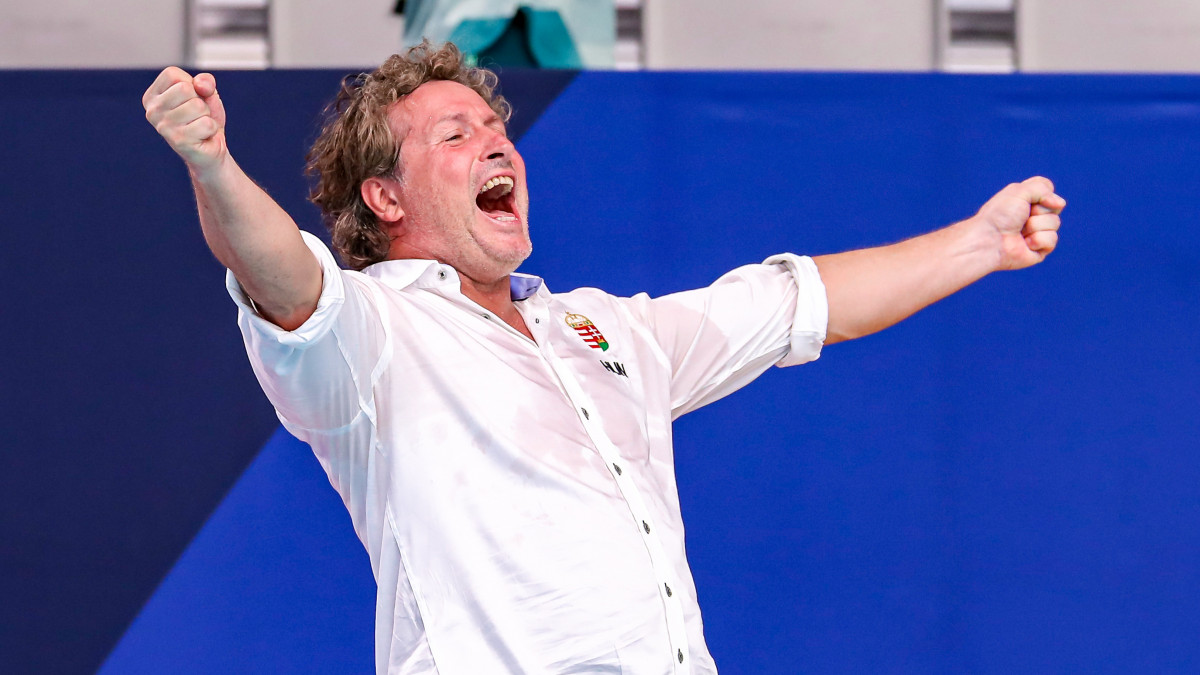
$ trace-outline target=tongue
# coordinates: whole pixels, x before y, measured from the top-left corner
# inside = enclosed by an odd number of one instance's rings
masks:
[[[508,192],[508,186],[504,185],[498,185],[480,194],[477,198],[477,204],[480,209],[492,216],[500,215],[509,213],[504,199]]]

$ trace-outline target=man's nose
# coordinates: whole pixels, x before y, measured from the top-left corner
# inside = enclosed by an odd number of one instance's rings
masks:
[[[492,130],[489,130],[483,149],[484,160],[490,160],[501,159],[510,155],[515,148],[512,143],[505,133]]]

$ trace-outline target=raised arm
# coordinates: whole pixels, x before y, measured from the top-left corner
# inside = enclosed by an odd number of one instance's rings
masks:
[[[287,331],[299,327],[314,311],[321,291],[322,273],[318,263],[303,241],[292,218],[244,173],[229,154],[225,134],[225,112],[212,74],[202,73],[194,77],[174,66],[164,69],[142,97],[147,119],[187,164],[196,195],[201,226],[208,245],[218,260],[233,273],[264,316]]]
[[[1018,184],[1010,184],[985,203],[975,216],[940,230],[892,245],[814,258],[826,288],[829,304],[829,320],[826,344],[874,333],[961,289],[993,271],[1024,268],[1039,263],[1056,247],[1061,213],[1067,202],[1054,192],[1054,186],[1047,178],[1035,177]]]

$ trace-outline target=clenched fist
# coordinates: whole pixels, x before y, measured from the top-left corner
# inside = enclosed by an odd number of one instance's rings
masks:
[[[1043,177],[1033,177],[1022,182],[1008,185],[983,205],[976,217],[996,231],[1000,238],[1002,255],[997,269],[1020,269],[1039,263],[1057,246],[1060,215],[1067,201],[1055,193],[1053,182]]]
[[[178,67],[169,67],[162,71],[145,93],[142,100],[148,120],[168,143],[184,160],[192,171],[203,171],[217,166],[225,159],[227,152],[224,130],[225,112],[216,88],[215,78],[211,74],[202,73],[193,77]]]

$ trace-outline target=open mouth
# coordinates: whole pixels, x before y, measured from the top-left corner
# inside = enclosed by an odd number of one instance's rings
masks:
[[[486,182],[481,188],[476,198],[477,207],[490,218],[500,221],[516,221],[513,190],[515,181],[509,176],[497,176]]]

